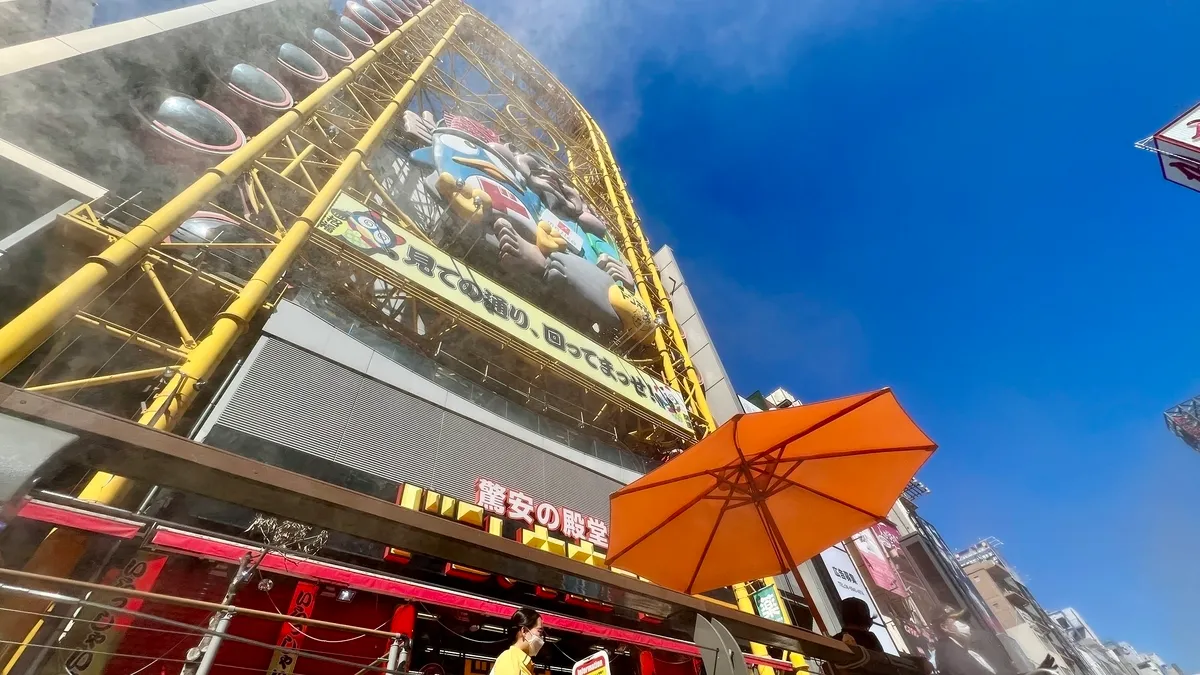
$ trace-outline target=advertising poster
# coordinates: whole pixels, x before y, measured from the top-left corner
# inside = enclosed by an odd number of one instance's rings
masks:
[[[266,672],[270,675],[293,675],[299,650],[305,636],[305,627],[290,622],[283,625],[276,643],[278,648],[273,652],[271,663]],[[289,605],[288,616],[311,619],[318,588],[316,584],[308,581],[298,581]]]
[[[903,597],[907,596],[908,592],[902,582],[896,569],[882,546],[877,539],[873,528],[858,533],[852,538],[865,566],[874,583],[880,588]]]
[[[885,652],[897,656],[899,652],[891,635],[881,621],[877,604],[864,583],[857,568],[849,554],[838,545],[819,554],[832,579],[839,598],[844,599],[856,597],[866,602],[875,621],[871,630],[880,640]]]
[[[572,675],[608,675],[609,671],[609,659],[606,652],[600,651],[575,663],[572,668]]]
[[[681,395],[659,380],[645,373],[561,320],[433,245],[419,239],[344,192],[338,196],[317,227],[325,234],[345,241],[405,279],[432,293],[538,351],[661,420],[686,431],[691,431],[690,420]]]
[[[112,657],[118,650],[121,640],[134,618],[131,614],[99,608],[85,608],[80,614],[67,640],[73,649],[78,649],[67,656],[62,668],[71,675],[101,675]],[[104,575],[102,584],[120,589],[131,589],[139,591],[150,591],[166,563],[166,555],[140,552],[121,567],[112,568]],[[140,598],[99,592],[91,599],[117,610],[139,611],[144,601]]]

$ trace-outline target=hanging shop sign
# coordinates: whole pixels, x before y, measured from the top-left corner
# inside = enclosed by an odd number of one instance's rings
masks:
[[[489,513],[532,526],[542,525],[549,532],[558,532],[568,539],[591,542],[596,548],[608,549],[608,526],[605,521],[562,507],[539,501],[519,490],[512,489],[487,478],[479,478],[476,482],[475,503]]]
[[[267,671],[268,675],[293,675],[299,650],[305,636],[304,626],[288,622],[282,626],[275,650]],[[316,584],[306,581],[298,581],[289,604],[288,615],[292,617],[311,618],[318,589]]]
[[[774,584],[769,584],[754,592],[751,597],[757,613],[761,617],[774,621],[787,624],[791,623],[787,617],[780,595]]]
[[[71,675],[101,675],[119,646],[126,631],[133,620],[133,615],[115,610],[127,610],[135,612],[141,608],[143,602],[141,598],[99,592],[91,599],[113,609],[87,607],[81,613],[66,641],[70,648],[80,650],[70,653],[63,665],[64,670]],[[116,588],[150,591],[166,563],[166,555],[140,552],[121,566],[112,568],[105,573],[102,584]]]
[[[1178,117],[1167,126],[1154,135],[1153,142],[1157,150],[1163,175],[1166,179],[1194,190],[1200,191],[1200,104]]]
[[[604,651],[600,651],[575,663],[572,668],[572,675],[608,675],[610,666],[608,654]]]
[[[692,430],[685,404],[680,394],[535,305],[430,244],[413,236],[404,236],[403,229],[348,195],[341,193],[317,225],[322,232],[351,244],[361,252],[423,289],[435,294],[522,343],[561,363],[569,369],[665,422],[688,432]]]
[[[852,538],[870,577],[879,588],[893,593],[902,597],[906,597],[908,592],[901,580],[897,571],[876,537],[873,529],[868,529],[855,534]]]

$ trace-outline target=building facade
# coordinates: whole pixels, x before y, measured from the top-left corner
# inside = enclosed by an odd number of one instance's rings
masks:
[[[1026,659],[1038,665],[1050,656],[1061,669],[1076,673],[1087,672],[1085,663],[1069,639],[1064,636],[1059,625],[1037,602],[1033,595],[1001,555],[996,540],[984,540],[958,553],[956,557],[963,570],[995,615],[1004,633],[1014,642]]]
[[[412,671],[484,673],[506,641],[504,622],[520,604],[543,609],[553,639],[536,661],[538,672],[567,672],[580,658],[603,650],[620,671],[681,675],[695,673],[694,614],[720,617],[763,673],[797,667],[789,652],[837,663],[851,654],[830,639],[786,624],[808,622],[807,599],[798,598],[788,619],[769,621],[742,611],[744,587],[699,598],[672,593],[606,563],[609,494],[712,431],[730,400],[714,411],[687,340],[701,323],[692,306],[682,326],[602,130],[559,81],[485,17],[457,0],[217,1],[100,25],[85,16],[22,24],[0,50],[0,197],[0,370],[5,428],[27,450],[60,433],[73,460],[46,469],[40,483],[7,501],[0,543],[4,580],[37,578],[61,592],[81,593],[92,582],[148,594],[112,609],[47,600],[37,589],[6,585],[0,620],[0,669],[19,675],[59,669],[92,675],[174,670],[277,673],[395,671],[401,642]]]

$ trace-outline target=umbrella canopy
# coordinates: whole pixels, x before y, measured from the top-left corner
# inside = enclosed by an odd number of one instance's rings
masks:
[[[665,587],[692,594],[794,570],[798,564],[884,518],[907,484],[937,447],[903,411],[890,388],[874,392],[796,407],[736,416],[684,453],[611,496],[611,536],[607,562]]]

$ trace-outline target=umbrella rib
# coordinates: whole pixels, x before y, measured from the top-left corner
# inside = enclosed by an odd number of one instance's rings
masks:
[[[630,550],[661,529],[695,505],[704,499],[710,493],[707,489],[681,507],[665,519],[643,534],[630,544],[620,551],[614,554],[610,550],[606,559],[608,564],[611,566],[613,562],[630,551]]]
[[[767,454],[779,448],[783,447],[835,421],[874,400],[885,393],[891,390],[885,387],[869,395],[862,400],[834,414],[827,417],[798,433],[793,435],[774,445],[765,451],[756,454],[757,457]]]
[[[728,467],[720,467],[715,469],[709,469],[671,478],[656,482],[643,485],[633,485],[620,489],[611,496],[615,498],[649,489],[663,486],[707,475],[711,476],[715,476],[717,472]]]
[[[788,460],[776,460],[776,464],[784,462],[793,462],[793,466],[782,474],[771,474],[772,479],[778,481],[784,481],[805,462],[817,460],[899,452],[920,451],[927,451],[931,453],[936,449],[936,445],[926,445],[924,446],[912,446],[893,448],[881,448],[835,453],[830,453]],[[767,489],[772,491],[774,486]]]
[[[843,506],[872,517],[878,520],[883,520],[885,516],[878,515],[825,493],[821,491],[807,486],[785,477],[780,477],[781,481]]]
[[[716,535],[722,520],[728,508],[733,493],[731,491],[726,497],[703,549],[699,555],[695,569],[686,588],[686,593],[692,594],[695,582],[703,565],[708,551]]]

